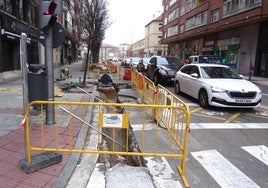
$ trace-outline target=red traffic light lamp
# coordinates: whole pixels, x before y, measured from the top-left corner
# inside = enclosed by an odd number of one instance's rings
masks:
[[[54,0],[41,0],[39,4],[39,28],[44,31],[48,31],[55,23],[57,19],[56,12],[59,3],[59,8],[63,2],[59,1],[55,2]],[[58,2],[58,4],[56,3]]]
[[[52,1],[49,5],[49,7],[45,10],[44,15],[53,15],[54,14],[57,7],[57,4],[53,2]]]

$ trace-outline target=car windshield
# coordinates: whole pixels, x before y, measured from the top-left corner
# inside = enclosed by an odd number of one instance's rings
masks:
[[[234,79],[243,79],[240,76],[229,68],[227,67],[215,67],[209,66],[207,67],[200,67],[202,76],[204,78],[217,78]]]
[[[134,57],[133,59],[132,57],[132,62],[139,62],[140,58],[138,57]]]
[[[145,65],[146,64],[149,62],[149,58],[143,58],[142,61]]]
[[[178,62],[176,57],[160,57],[157,62],[159,65],[169,65],[167,64],[174,65],[178,65]]]

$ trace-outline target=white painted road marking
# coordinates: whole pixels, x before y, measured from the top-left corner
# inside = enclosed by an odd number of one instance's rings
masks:
[[[263,145],[258,145],[260,146],[248,146],[240,147],[255,157],[259,160],[266,164],[267,166],[268,164],[268,147],[267,147]]]
[[[105,188],[105,177],[104,170],[100,170],[100,168],[106,168],[104,167],[100,167],[105,165],[101,163],[96,163],[96,165],[93,172],[92,173],[89,180],[86,188]]]
[[[190,125],[190,129],[268,129],[268,123],[191,123]]]
[[[268,123],[191,123],[190,125],[190,129],[268,129]],[[134,131],[139,131],[143,129],[142,124],[135,124],[131,125]],[[155,125],[156,124],[145,124],[144,126],[144,130],[152,130],[156,128]]]
[[[207,151],[190,152],[193,156],[206,170],[215,180],[222,188],[246,188],[244,187],[251,188],[258,188],[259,186],[253,181],[233,165],[218,152],[215,150],[205,150]]]
[[[162,187],[171,188],[181,188],[183,187],[179,181],[174,180],[173,176],[174,172],[171,168],[169,164],[166,159],[167,158],[161,157],[145,157],[145,160],[147,160],[147,164],[146,164],[153,178],[154,183],[157,188],[164,188]]]

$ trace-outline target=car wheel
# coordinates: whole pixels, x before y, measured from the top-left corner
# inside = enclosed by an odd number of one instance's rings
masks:
[[[176,81],[174,87],[175,92],[178,96],[179,95],[181,91],[180,90],[180,85],[178,81]]]
[[[208,95],[206,91],[207,90],[202,89],[199,93],[198,99],[199,101],[200,106],[204,108],[208,108],[209,105],[208,100]]]

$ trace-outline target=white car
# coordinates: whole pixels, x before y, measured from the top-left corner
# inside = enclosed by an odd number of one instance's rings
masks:
[[[260,104],[262,96],[260,88],[253,83],[244,79],[229,67],[224,65],[214,64],[189,64],[183,66],[176,74],[174,83],[175,93],[180,95],[180,91],[198,100],[201,107],[206,108],[210,106],[224,107],[243,108],[251,108],[256,107]]]

